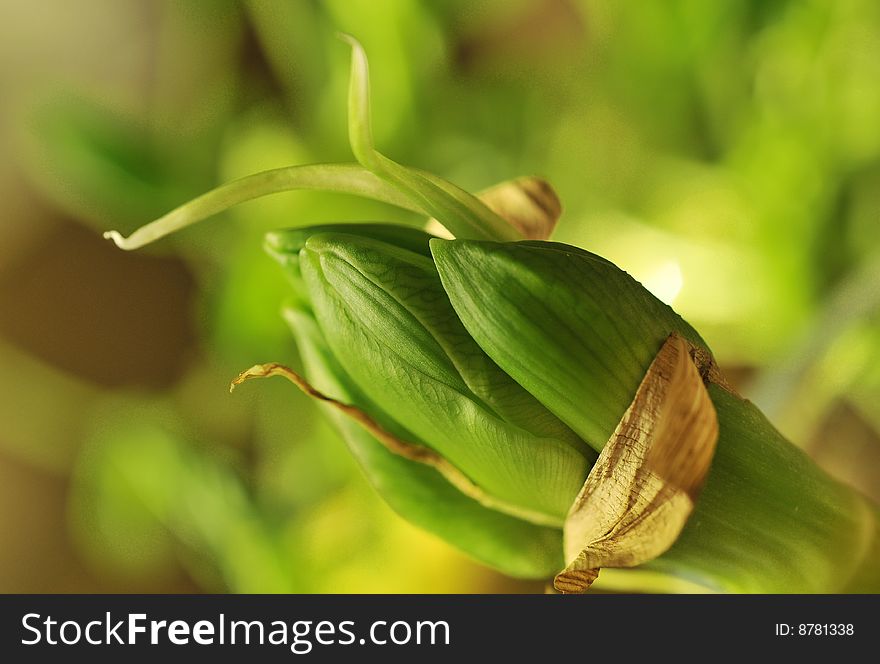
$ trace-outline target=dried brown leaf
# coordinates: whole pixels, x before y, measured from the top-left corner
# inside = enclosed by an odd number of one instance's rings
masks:
[[[491,210],[510,224],[524,239],[535,240],[544,240],[549,238],[562,212],[560,200],[549,183],[543,179],[535,176],[525,176],[497,184],[477,194],[478,198]],[[452,238],[451,234],[434,218],[428,222],[427,231],[442,237]]]
[[[564,527],[564,545],[567,567],[554,578],[554,588],[563,593],[584,593],[596,578],[601,567],[632,567],[646,562],[662,554],[675,542],[693,510],[697,496],[708,473],[718,436],[717,416],[687,342],[674,333],[668,338],[650,366],[632,402],[599,457],[571,508]]]

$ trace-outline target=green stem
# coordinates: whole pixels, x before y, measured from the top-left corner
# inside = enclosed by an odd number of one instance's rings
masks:
[[[156,220],[140,228],[126,238],[116,231],[104,232],[104,238],[113,240],[118,247],[127,250],[137,249],[168,235],[241,203],[271,194],[303,189],[344,193],[370,198],[427,216],[429,214],[385,181],[357,164],[316,164],[287,167],[261,172],[224,184],[182,205]]]

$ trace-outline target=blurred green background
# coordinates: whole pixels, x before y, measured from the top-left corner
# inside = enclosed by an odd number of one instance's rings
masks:
[[[388,155],[476,190],[519,174],[540,174],[554,183],[566,209],[556,237],[604,255],[634,275],[700,330],[740,389],[832,473],[880,500],[880,4],[874,0],[648,0],[453,0],[211,1],[50,0],[0,3],[0,369],[0,591],[467,592],[541,591],[542,585],[513,581],[487,570],[396,517],[371,490],[342,443],[308,400],[282,381],[261,381],[228,395],[229,378],[258,361],[298,362],[294,344],[278,310],[288,291],[281,271],[261,250],[261,234],[273,228],[349,219],[419,221],[376,203],[327,194],[291,193],[249,203],[142,251],[126,254],[100,238],[105,229],[129,231],[228,178],[294,163],[350,161],[344,117],[349,51],[333,34],[346,30],[362,41],[372,62],[376,142]]]

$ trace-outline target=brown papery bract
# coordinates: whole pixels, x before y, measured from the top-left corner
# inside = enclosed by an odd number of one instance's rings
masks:
[[[589,589],[602,567],[634,567],[659,556],[672,546],[687,522],[709,470],[718,437],[717,416],[700,372],[690,354],[689,343],[674,333],[666,341],[650,366],[632,401],[600,455],[573,504],[564,525],[564,547],[567,567],[554,578],[554,587],[562,593],[582,593]]]
[[[525,240],[547,240],[555,228],[562,211],[562,205],[555,191],[547,181],[535,176],[525,176],[499,183],[478,193],[477,197],[491,210],[510,224]],[[426,228],[427,232],[451,240],[454,236],[438,221],[432,218],[428,222]]]

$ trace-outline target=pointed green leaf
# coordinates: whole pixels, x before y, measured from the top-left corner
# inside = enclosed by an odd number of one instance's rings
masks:
[[[539,436],[549,436],[566,442],[592,459],[595,453],[573,432],[495,364],[468,334],[451,305],[430,257],[408,251],[399,241],[395,247],[369,237],[333,233],[312,236],[310,250],[334,254],[358,271],[376,286],[386,292],[415,318],[447,356],[473,397],[499,418]],[[427,249],[427,238],[418,250]]]
[[[295,292],[302,302],[306,302],[308,298],[299,265],[299,253],[310,236],[327,232],[339,232],[379,240],[391,246],[396,246],[426,257],[430,257],[429,241],[433,236],[421,230],[397,225],[376,223],[359,223],[355,224],[331,224],[281,230],[267,233],[264,240],[264,248],[283,268]]]
[[[388,291],[347,260],[344,247],[352,247],[351,239],[334,242],[332,235],[310,237],[301,253],[301,268],[319,325],[334,353],[350,376],[384,411],[449,460],[487,493],[522,508],[538,511],[555,522],[564,516],[588,469],[587,458],[569,442],[556,438],[535,435],[498,417],[486,403],[473,394],[451,358],[426,327]],[[397,280],[397,293],[410,289],[410,297],[431,297],[411,270],[390,268],[383,257],[375,263],[375,270],[387,270],[386,279]],[[357,262],[370,263],[368,251]]]
[[[501,243],[431,240],[431,247],[442,282],[458,315],[472,336],[496,363],[598,451],[606,443],[660,346],[671,332],[678,332],[693,344],[705,347],[698,334],[667,306],[655,298],[636,281],[605,259],[566,245],[544,242]]]

